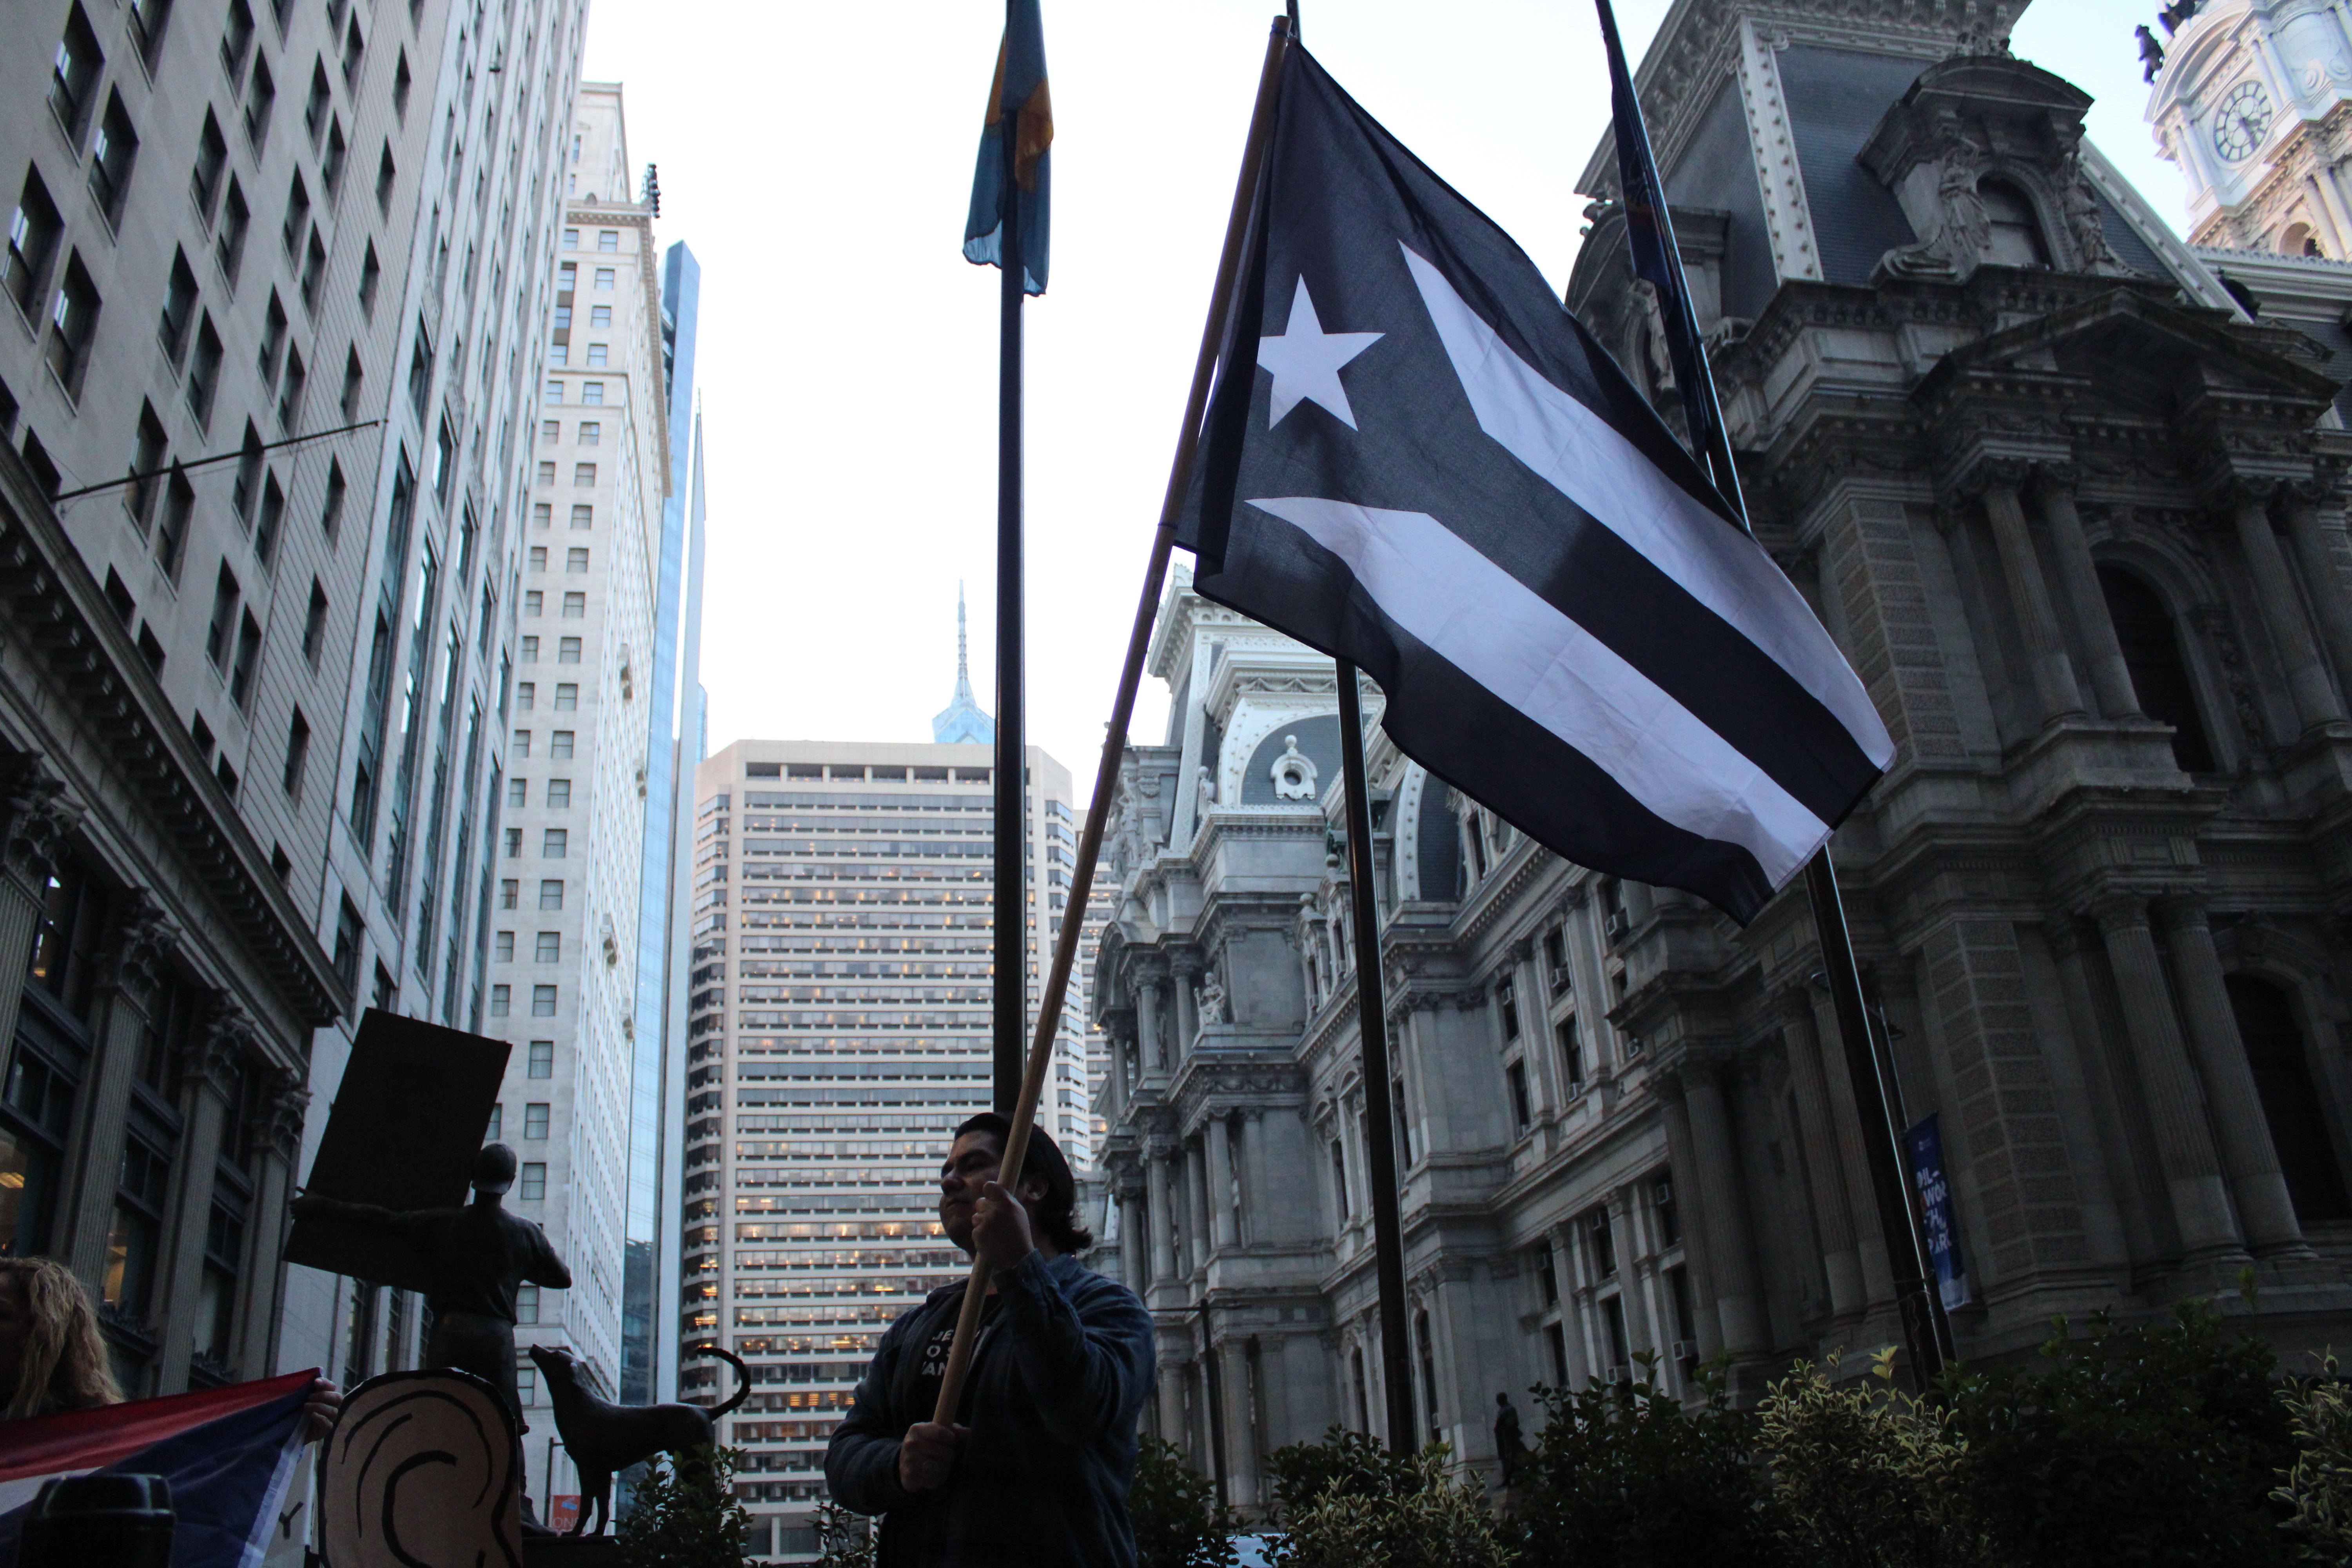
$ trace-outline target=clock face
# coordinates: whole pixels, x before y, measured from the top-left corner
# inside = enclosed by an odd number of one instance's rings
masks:
[[[2216,115],[2213,132],[2214,146],[2222,158],[2231,162],[2240,161],[2251,154],[2265,136],[2273,117],[2273,109],[2260,82],[2244,81],[2231,90],[2222,100]]]

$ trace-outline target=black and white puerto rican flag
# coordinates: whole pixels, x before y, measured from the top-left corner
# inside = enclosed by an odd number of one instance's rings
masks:
[[[1302,49],[1292,47],[1180,536],[1199,556],[1194,585],[1206,595],[1365,669],[1387,694],[1384,727],[1407,754],[1553,850],[1588,868],[1695,892],[1745,923],[1811,857],[1892,760],[1893,743],[1859,680],[1790,583],[1745,532],[1689,455],[1509,237],[1375,123]]]

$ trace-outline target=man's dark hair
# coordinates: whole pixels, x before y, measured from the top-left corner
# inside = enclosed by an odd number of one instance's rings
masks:
[[[1076,1195],[1075,1174],[1055,1141],[1042,1129],[1033,1127],[1024,1156],[1022,1177],[1041,1179],[1046,1187],[1043,1197],[1030,1206],[1031,1217],[1059,1251],[1069,1254],[1081,1253],[1093,1245],[1093,1234],[1079,1224],[1076,1213]],[[955,1129],[956,1141],[971,1132],[987,1131],[996,1136],[1001,1152],[1011,1132],[1009,1119],[992,1111],[972,1115]]]

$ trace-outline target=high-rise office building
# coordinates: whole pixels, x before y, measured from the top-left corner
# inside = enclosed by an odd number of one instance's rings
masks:
[[[810,1504],[823,1495],[823,1445],[885,1326],[928,1290],[961,1276],[966,1263],[936,1229],[936,1173],[954,1126],[991,1102],[992,748],[987,745],[741,741],[698,767],[685,1182],[685,1339],[720,1341],[751,1363],[756,1391],[723,1436],[750,1452],[738,1486],[753,1502]],[[1028,749],[1032,968],[1043,960],[1067,896],[1066,841],[1075,842],[1069,774],[1034,746]],[[688,1362],[680,1376],[688,1397],[709,1401],[728,1381],[709,1362]],[[1050,1095],[1045,1126],[1058,1138],[1085,1138],[1084,1111],[1065,1115]],[[1057,1068],[1084,1073],[1082,1034],[1073,1026]],[[765,1512],[754,1544],[776,1523],[799,1520]]]
[[[488,720],[505,644],[516,401],[537,374],[533,251],[551,244],[556,138],[568,111],[585,6],[565,0],[536,8],[277,0],[45,0],[0,12],[0,199],[13,203],[0,272],[0,521],[13,594],[0,667],[0,745],[8,775],[0,964],[28,962],[30,984],[0,988],[7,1067],[0,1132],[0,1243],[67,1258],[106,1302],[109,1342],[128,1387],[148,1393],[321,1363],[348,1378],[414,1351],[415,1304],[278,1262],[284,1202],[340,1077],[356,1013],[370,1001],[462,1021],[478,927],[473,876],[499,746]]]
[[[676,1399],[678,1347],[663,1327],[678,1295],[678,1255],[674,1239],[681,1160],[687,897],[677,868],[692,820],[692,765],[701,755],[698,671],[703,510],[701,425],[693,388],[701,269],[691,251],[680,242],[665,254],[662,307],[672,487],[665,505],[656,573],[646,813],[644,826],[625,1236],[622,1387],[624,1404]],[[658,187],[651,193],[658,216]]]
[[[522,1165],[509,1205],[541,1224],[572,1268],[572,1289],[542,1297],[526,1287],[518,1338],[571,1348],[604,1397],[620,1393],[629,1139],[639,984],[642,876],[656,689],[655,598],[671,466],[665,335],[649,200],[632,198],[621,89],[594,82],[581,87],[565,150],[567,195],[552,263],[553,312],[529,480],[501,834],[495,866],[486,1031],[512,1044],[493,1133],[516,1148]],[[544,1447],[530,1454],[535,1497],[576,1490],[568,1461],[551,1479]],[[538,1404],[534,1377],[524,1368],[526,1405]]]

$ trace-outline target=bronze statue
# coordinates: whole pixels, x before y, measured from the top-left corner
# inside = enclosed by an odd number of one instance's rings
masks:
[[[609,1522],[613,1476],[656,1454],[716,1444],[719,1434],[717,1419],[742,1405],[750,1391],[751,1373],[740,1358],[713,1343],[698,1346],[688,1354],[716,1356],[733,1365],[739,1383],[731,1397],[709,1409],[683,1403],[622,1407],[596,1396],[581,1375],[580,1359],[561,1346],[533,1345],[529,1352],[545,1378],[559,1435],[579,1474],[582,1491],[580,1511],[570,1534],[583,1534],[593,1510],[600,1536]]]
[[[500,1198],[512,1185],[518,1168],[516,1153],[504,1143],[491,1143],[477,1154],[472,1173],[473,1202],[460,1207],[398,1211],[308,1194],[294,1198],[289,1209],[297,1218],[331,1219],[401,1237],[427,1259],[432,1275],[426,1296],[433,1321],[425,1355],[427,1365],[457,1368],[482,1378],[502,1392],[520,1420],[514,1331],[518,1289],[524,1282],[561,1290],[572,1283],[569,1271],[537,1224],[504,1210]]]
[[[2144,81],[2151,84],[2165,64],[2165,50],[2151,30],[2143,23],[2135,28],[2140,59],[2144,68]]]

